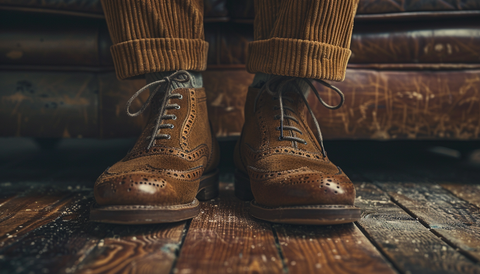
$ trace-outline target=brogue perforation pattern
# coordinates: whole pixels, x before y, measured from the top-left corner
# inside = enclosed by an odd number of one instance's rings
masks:
[[[136,158],[144,156],[157,155],[173,155],[184,159],[188,161],[195,161],[202,157],[207,157],[209,151],[207,145],[202,145],[189,152],[173,148],[162,147],[158,147],[154,146],[154,147],[147,151],[139,151],[135,153],[132,153],[125,157],[123,161],[127,161]]]
[[[264,117],[265,115],[262,107],[264,98],[262,98],[264,97],[260,98],[259,103],[260,105],[258,113],[258,118],[257,120],[259,124],[261,132],[261,136],[262,140],[260,148],[261,147],[266,147],[268,144],[268,138],[267,125]]]
[[[251,180],[262,181],[270,181],[275,182],[281,186],[284,186],[300,184],[310,184],[314,183],[324,190],[325,193],[329,192],[329,190],[335,194],[342,193],[341,188],[341,183],[349,183],[338,179],[333,176],[329,176],[321,174],[317,172],[313,174],[314,171],[304,168],[294,170],[290,170],[278,172],[266,172],[255,171],[251,167],[249,171],[249,176]],[[309,177],[315,177],[319,179],[312,179]],[[276,179],[281,181],[275,181]],[[313,173],[309,175],[310,172]],[[302,173],[304,174],[297,174]]]
[[[152,186],[156,188],[163,188],[167,185],[166,181],[160,179],[158,180],[155,178],[153,178],[153,182],[149,182],[149,178],[143,178],[142,177],[143,181],[136,181],[132,179],[128,180],[125,178],[121,181],[110,181],[110,187],[114,195],[117,191],[117,185],[123,186],[124,185],[129,184],[128,188],[123,187],[122,189],[126,191],[127,192],[131,192],[133,188],[139,185],[147,185]],[[128,183],[126,182],[129,181]]]
[[[292,170],[288,170],[279,172],[269,172],[267,173],[259,171],[255,171],[253,167],[250,167],[248,172],[249,174],[250,179],[259,180],[268,180],[275,179],[281,176],[283,176],[289,174],[295,174],[299,172],[307,172],[312,170],[305,168],[304,168]]]
[[[188,142],[189,138],[188,137],[191,131],[193,125],[196,119],[196,109],[197,111],[196,105],[196,101],[195,94],[193,90],[190,90],[190,113],[188,117],[187,116],[186,121],[182,129],[181,140],[180,142],[181,144],[182,149],[186,150],[188,147]]]
[[[279,154],[286,154],[304,157],[307,158],[321,160],[325,159],[325,158],[322,154],[318,153],[313,153],[304,151],[299,149],[295,149],[290,147],[279,147],[268,150],[260,151],[255,151],[250,147],[246,151],[246,156],[255,161],[272,155]]]
[[[189,180],[187,181],[199,179],[203,173],[203,168],[198,168],[193,170],[187,171],[165,170],[164,169],[160,170],[152,168],[140,168],[138,169],[134,169],[121,172],[117,173],[111,173],[107,171],[99,178],[101,182],[107,177],[114,176],[118,176],[128,174],[134,172],[142,172],[154,174],[155,178],[159,178],[157,174],[161,174],[165,176],[165,175],[178,180]],[[134,182],[131,178],[129,182]],[[129,175],[130,177],[133,175]]]

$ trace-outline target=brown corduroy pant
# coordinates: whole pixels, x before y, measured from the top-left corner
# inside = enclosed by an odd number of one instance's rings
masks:
[[[354,16],[356,11],[358,0],[255,0],[255,8],[254,41],[249,44],[248,51],[247,70],[252,73],[260,72],[269,74],[340,81],[344,79],[347,63],[351,54],[350,45]],[[183,69],[187,70],[202,71],[206,69],[208,43],[204,40],[203,17],[203,0],[102,0],[103,7],[113,44],[111,50],[118,78],[125,79],[142,74]]]

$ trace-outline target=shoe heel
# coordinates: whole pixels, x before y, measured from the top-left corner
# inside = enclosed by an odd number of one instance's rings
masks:
[[[219,192],[219,173],[217,169],[214,173],[201,180],[200,185],[201,190],[197,193],[196,198],[201,201],[204,201],[212,199],[218,196]]]
[[[250,201],[254,199],[253,193],[252,193],[248,176],[237,170],[235,173],[235,196],[240,199],[246,201]]]

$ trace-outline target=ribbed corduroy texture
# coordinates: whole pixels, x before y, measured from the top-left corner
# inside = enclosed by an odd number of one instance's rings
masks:
[[[204,41],[203,16],[203,0],[101,0],[104,9],[111,38],[114,44],[111,49],[117,75],[120,80],[143,74],[162,71],[187,70],[201,71],[206,69],[208,43]]]
[[[254,37],[255,41],[249,44],[249,54],[247,62],[247,70],[252,73],[258,72],[279,75],[340,81],[344,79],[346,68],[351,51],[349,50],[353,26],[353,20],[359,0],[256,0],[255,5],[255,22]]]
[[[344,80],[347,63],[351,53],[349,49],[352,34],[353,22],[358,0],[255,0],[256,11],[254,36],[255,41],[249,44],[249,57],[247,61],[247,70],[253,73],[260,72],[270,74],[309,78],[336,80]],[[203,19],[203,0],[102,0],[110,33],[114,44],[111,49],[118,78],[123,79],[142,74],[164,71],[171,71],[180,69],[201,71],[206,69],[208,45],[204,40]]]

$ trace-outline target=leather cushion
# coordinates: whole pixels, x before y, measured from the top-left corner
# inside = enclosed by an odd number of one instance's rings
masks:
[[[448,11],[471,10],[476,10],[480,9],[480,2],[475,0],[441,0],[443,1],[435,0],[360,0],[357,12],[359,14],[385,13],[402,12],[429,11]]]
[[[425,11],[434,13],[441,11],[457,11],[480,10],[480,1],[472,0],[444,0],[440,1],[436,0],[360,0],[357,11],[357,15],[368,14],[406,13],[411,13]],[[254,0],[229,0],[232,8],[229,10],[231,18],[254,19]]]
[[[103,12],[100,0],[0,0],[0,6],[8,6],[22,8],[30,8],[46,10],[77,12],[89,14],[96,14],[103,15]],[[226,6],[226,0],[205,0],[205,17],[222,17],[227,16],[228,12]]]

